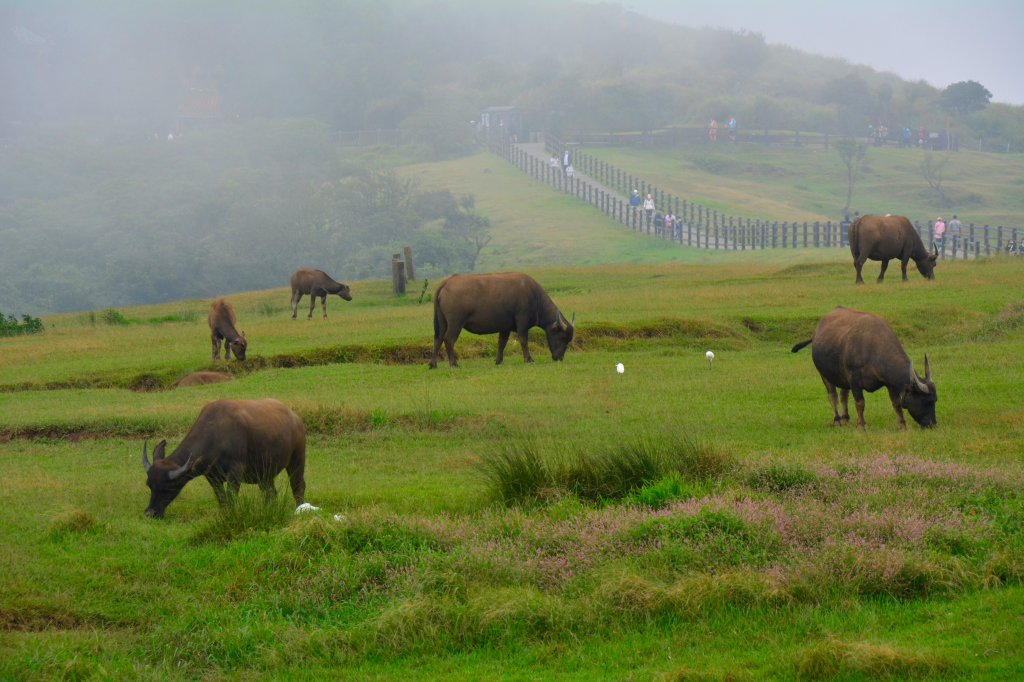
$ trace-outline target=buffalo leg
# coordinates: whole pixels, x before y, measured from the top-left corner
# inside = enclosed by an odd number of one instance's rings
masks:
[[[838,399],[835,385],[823,379],[827,392],[829,401],[834,413],[834,417],[833,426],[839,426],[843,424],[838,410]]]
[[[529,328],[517,330],[517,336],[522,347],[524,359],[525,362],[532,363],[533,359],[530,353],[528,345],[528,334]]]
[[[901,261],[902,277],[902,281],[908,281],[907,274],[907,270],[909,259],[905,259]]]
[[[495,365],[501,365],[503,361],[504,352],[508,341],[510,337],[511,331],[503,331],[499,333],[498,344],[496,361]]]
[[[428,365],[430,369],[436,369],[439,352],[444,338],[447,333],[447,324],[445,320],[435,315],[435,332],[433,349],[431,358]]]
[[[211,335],[212,349],[212,359],[215,361],[219,359],[220,347],[220,339],[215,333]]]
[[[845,388],[840,390],[840,398],[842,406],[841,423],[844,425],[849,423],[849,418],[848,401],[850,390]]]
[[[207,475],[206,477],[212,488],[218,503],[220,506],[224,506],[229,502],[224,488],[225,479],[223,477],[216,475]]]
[[[313,312],[315,308],[317,298],[315,294],[310,294],[310,307],[307,319],[311,320]]]
[[[276,488],[272,478],[267,478],[259,482],[259,486],[264,496],[264,504],[269,505],[276,499],[277,493]]]
[[[291,461],[287,468],[291,488],[296,506],[301,505],[304,501],[305,484],[304,479],[304,470],[305,454],[303,449],[300,455],[293,454]]]
[[[900,393],[896,392],[892,389],[889,389],[891,403],[897,416],[898,424],[900,429],[905,430],[908,428],[907,427],[903,413],[902,402],[902,397]]]
[[[857,388],[853,388],[852,391],[854,396],[858,419],[857,427],[860,429],[865,429],[866,425],[863,414],[865,405],[863,391]]]
[[[321,297],[321,306],[323,315],[323,319],[327,320],[326,306],[326,302],[327,296],[325,293],[325,295]]]
[[[461,332],[461,328],[452,328],[444,337],[444,343],[449,363],[451,367],[457,367],[457,359],[454,347],[457,340]]]
[[[854,262],[856,273],[856,284],[862,284],[865,282],[862,278],[862,269],[866,261],[866,258],[863,259],[858,257],[859,258],[855,258]]]
[[[294,291],[292,295],[291,301],[292,315],[292,319],[297,319],[297,311],[298,305],[303,295],[301,291]]]
[[[889,262],[888,260],[881,260],[881,266],[879,275],[877,279],[877,283],[882,283],[884,279],[884,276],[888,266]]]

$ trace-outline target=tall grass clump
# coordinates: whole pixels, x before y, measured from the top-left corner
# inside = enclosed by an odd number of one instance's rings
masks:
[[[229,503],[221,506],[211,520],[200,526],[191,539],[192,544],[224,543],[253,532],[265,532],[285,526],[293,516],[294,501],[290,495],[282,493],[275,497],[265,500],[262,495],[256,496],[241,494],[233,498],[229,497]]]
[[[507,503],[518,503],[542,500],[573,494],[584,500],[597,501],[621,499],[649,485],[671,476],[687,481],[711,481],[721,476],[732,467],[732,459],[708,445],[680,435],[656,436],[646,435],[624,442],[612,444],[606,449],[580,450],[568,455],[560,453],[542,454],[533,440],[513,441],[482,457],[478,468],[496,498]]]
[[[937,656],[904,651],[888,646],[863,643],[847,643],[830,637],[810,647],[802,653],[796,664],[797,679],[806,680],[827,680],[855,678],[904,680],[909,679],[936,679],[951,672],[949,662]]]

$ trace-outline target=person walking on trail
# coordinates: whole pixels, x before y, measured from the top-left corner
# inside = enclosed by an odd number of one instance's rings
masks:
[[[650,233],[654,218],[655,205],[652,194],[648,193],[643,203],[643,207],[646,215],[646,222],[647,232]]]
[[[634,189],[629,199],[629,209],[631,214],[636,214],[640,207],[641,203],[641,199],[638,190]],[[635,219],[631,216],[631,220],[635,223]]]
[[[717,132],[718,124],[716,120],[712,118],[709,124],[708,128],[709,142],[715,143],[717,139]]]
[[[947,224],[947,231],[951,241],[951,250],[954,258],[958,250],[962,231],[962,223],[954,213],[952,220]]]
[[[675,221],[676,221],[674,214],[670,209],[664,218],[664,226],[663,237],[666,239],[672,239],[674,236]]]
[[[567,169],[570,164],[569,152],[567,149],[564,151],[562,163],[563,171]]]
[[[566,166],[565,172],[567,177],[569,178],[573,178],[574,174],[574,169],[571,163],[570,164]]]
[[[944,254],[943,244],[946,230],[946,226],[941,216],[936,218],[936,220],[933,226],[933,240],[940,254]]]

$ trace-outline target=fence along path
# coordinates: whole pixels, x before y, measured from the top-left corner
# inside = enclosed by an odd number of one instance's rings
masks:
[[[551,168],[550,157],[560,158],[565,148],[559,140],[550,136],[542,143],[515,143],[507,135],[493,136],[489,143],[490,150],[530,176],[559,190],[585,201],[632,230],[658,238],[698,248],[734,250],[750,250],[772,248],[847,248],[847,224],[837,221],[770,221],[730,216],[667,193],[645,181],[622,171],[577,148],[571,154],[575,177],[568,178],[560,167]],[[977,226],[972,223],[964,226],[960,240],[954,245],[950,239],[945,240],[940,251],[944,258],[976,258],[1002,252],[1008,241],[1019,244],[1024,235],[1015,228]],[[642,210],[630,208],[626,196],[635,188],[641,195],[652,194],[657,209],[653,224],[648,225]],[[935,245],[931,232],[931,224],[911,221],[929,250]],[[674,230],[665,230],[663,217],[669,209],[676,215],[678,223]]]

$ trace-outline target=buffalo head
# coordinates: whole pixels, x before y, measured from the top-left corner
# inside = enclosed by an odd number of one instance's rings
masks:
[[[566,351],[574,336],[574,325],[575,313],[571,321],[567,321],[564,316],[559,312],[556,321],[545,330],[547,341],[553,360],[558,361],[563,360]]]
[[[349,286],[341,283],[339,290],[337,291],[337,295],[341,298],[346,301],[351,301],[352,299]]]
[[[925,356],[925,376],[923,381],[913,368],[910,369],[910,384],[902,399],[902,405],[919,425],[925,428],[934,427],[937,423],[935,412],[935,407],[937,400],[936,388],[931,377],[930,367],[927,356]]]
[[[233,341],[227,342],[228,347],[238,361],[244,361],[245,359],[247,344],[247,340],[243,331],[240,336]]]
[[[934,270],[939,256],[937,248],[933,244],[933,252],[916,262],[920,273],[928,280],[934,280]]]
[[[165,459],[166,440],[159,443],[154,450],[154,459],[152,464],[148,461],[147,452],[147,443],[144,442],[144,448],[142,454],[142,463],[147,474],[147,485],[150,489],[151,493],[149,504],[145,512],[146,517],[163,518],[166,507],[177,497],[191,477],[183,475],[188,472],[192,464],[191,455],[184,465],[178,466],[175,462]]]

